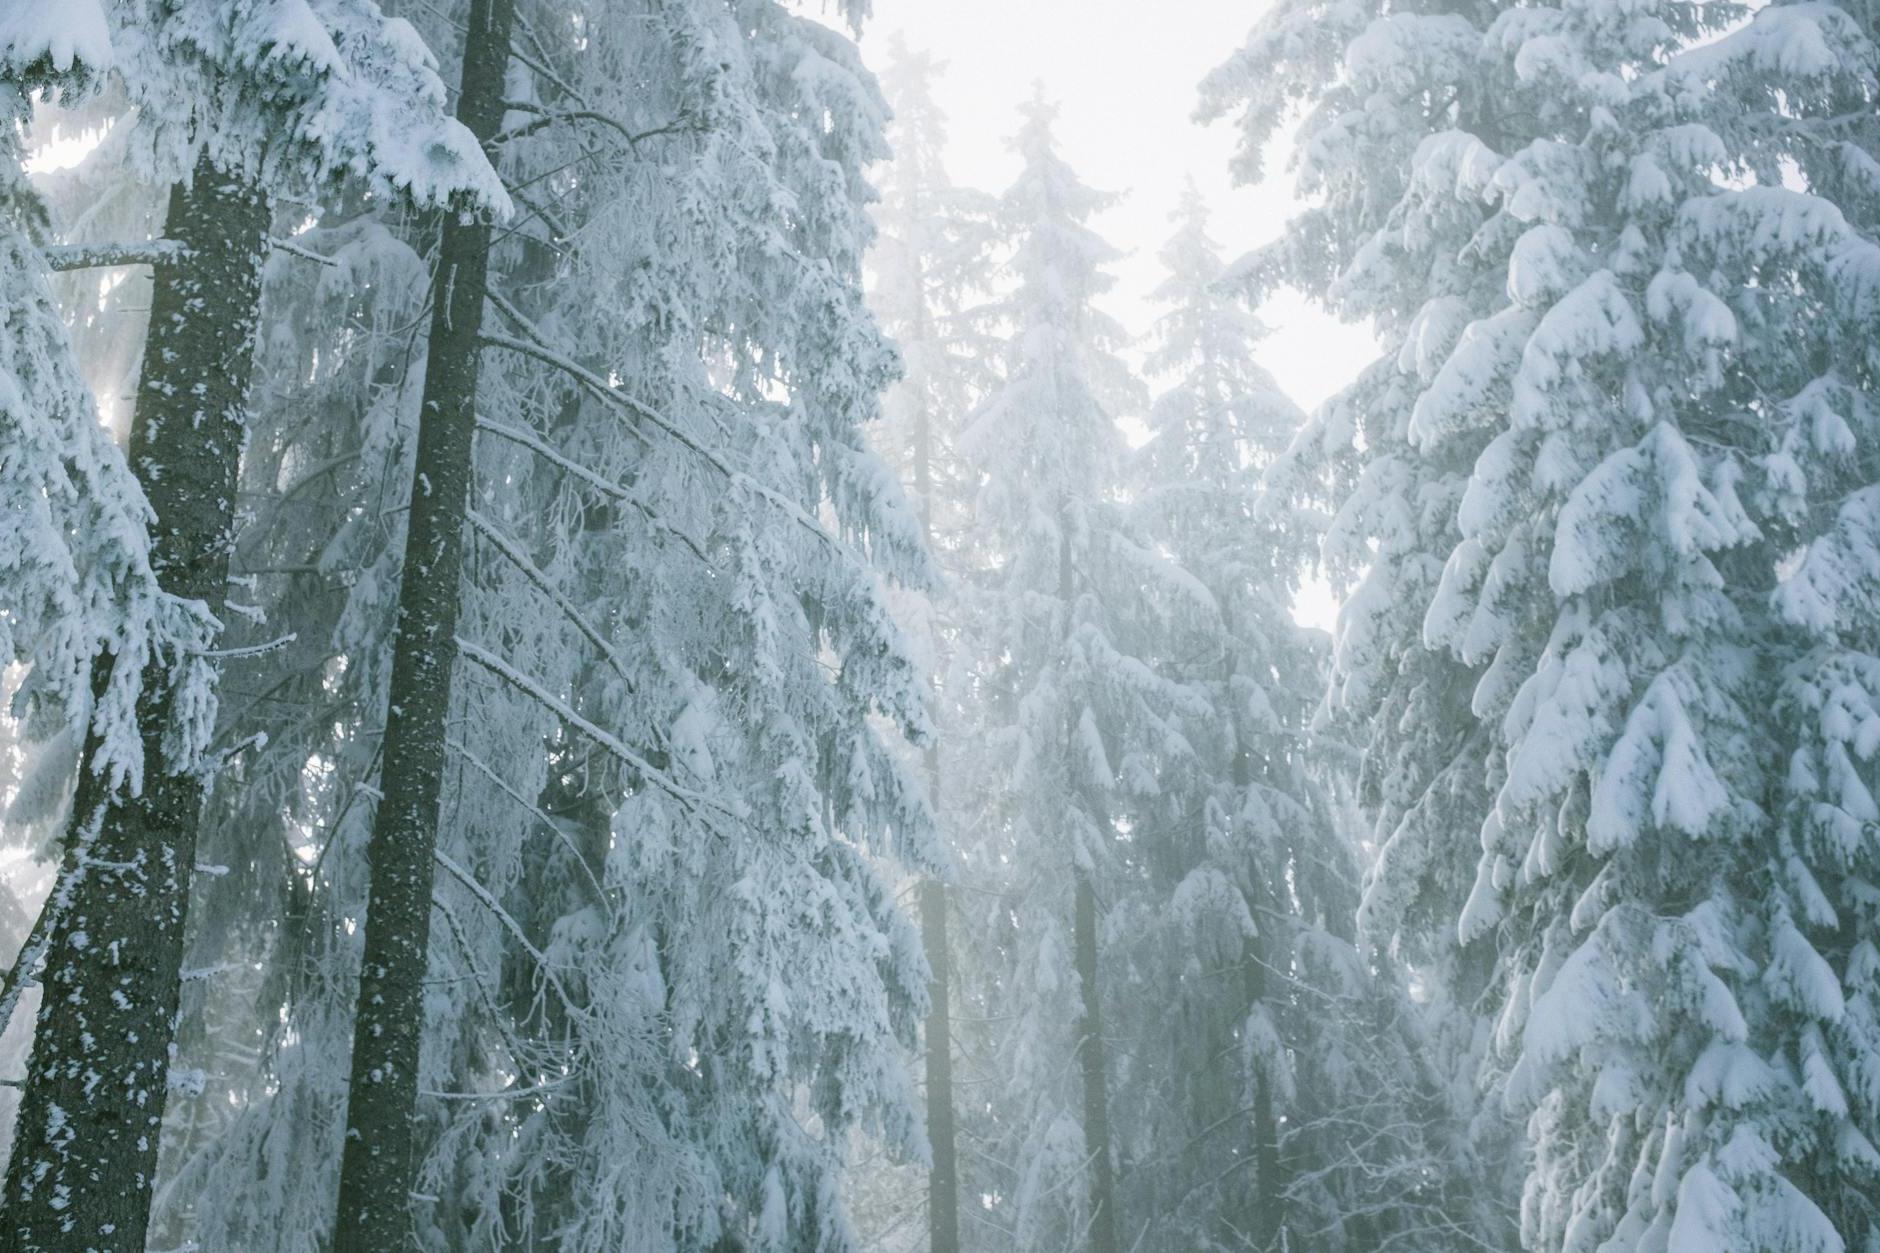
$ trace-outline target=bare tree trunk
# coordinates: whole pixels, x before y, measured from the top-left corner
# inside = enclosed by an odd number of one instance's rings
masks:
[[[1254,1146],[1255,1193],[1250,1224],[1253,1249],[1265,1253],[1282,1248],[1281,1237],[1286,1224],[1284,1167],[1279,1140],[1279,1127],[1270,1070],[1255,1077],[1251,1117]],[[1243,965],[1248,1008],[1261,1004],[1266,999],[1268,979],[1256,939],[1245,940]]]
[[[151,663],[136,708],[145,761],[142,795],[113,794],[88,764],[81,768],[67,859],[69,897],[52,925],[44,956],[43,994],[0,1213],[0,1249],[143,1253],[175,1030],[189,889],[195,863],[204,778],[165,759],[163,740],[174,698],[161,663]],[[165,590],[223,613],[233,532],[236,476],[246,430],[245,412],[270,214],[266,197],[249,183],[221,173],[204,158],[190,186],[172,189],[165,235],[186,250],[184,260],[158,268],[128,455],[157,517],[151,540],[153,565]]]
[[[930,969],[930,1004],[924,1028],[927,1127],[931,1156],[928,1182],[930,1253],[959,1253],[958,1166],[953,1086],[950,986],[951,971],[947,885],[943,879],[930,877],[921,884],[919,903],[924,952]],[[931,414],[924,405],[915,421],[913,459],[914,490],[919,503],[923,540],[931,551],[933,543],[933,435]],[[937,816],[940,812],[941,762],[937,744],[925,751],[925,766]],[[926,334],[926,312],[923,303],[921,333]],[[934,654],[937,663],[940,652],[936,631]]]
[[[950,990],[950,950],[946,883],[930,877],[921,884],[920,909],[924,947],[932,974],[930,1007],[925,1026],[926,1107],[931,1154],[929,1177],[930,1253],[959,1253],[958,1178],[951,1047]]]
[[[1097,905],[1095,892],[1088,873],[1080,867],[1076,871],[1074,918],[1075,963],[1080,980],[1084,1013],[1079,1032],[1078,1053],[1083,1079],[1084,1133],[1086,1150],[1091,1159],[1092,1216],[1089,1239],[1092,1253],[1117,1253],[1114,1175],[1108,1101],[1108,1075],[1098,974]]]
[[[493,232],[487,218],[445,214],[437,268],[383,746],[381,792],[367,853],[370,873],[334,1247],[335,1253],[382,1253],[417,1247],[408,1203],[417,1163],[417,1085],[440,799],[456,635],[464,573],[464,535],[473,477],[473,443],[481,329]],[[499,125],[514,15],[514,0],[473,0],[468,19],[458,116],[480,140],[488,142]]]
[[[1091,1173],[1091,1218],[1089,1229],[1091,1253],[1117,1253],[1113,1151],[1108,1105],[1108,1076],[1100,989],[1097,899],[1088,867],[1074,865],[1074,963],[1080,982],[1083,1015],[1079,1025],[1076,1051],[1083,1082],[1083,1132]],[[1068,511],[1060,511],[1059,596],[1067,619],[1077,590],[1071,538],[1072,526]],[[1109,829],[1108,814],[1094,813],[1090,816],[1100,831]],[[1076,718],[1067,715],[1066,740],[1076,735]]]

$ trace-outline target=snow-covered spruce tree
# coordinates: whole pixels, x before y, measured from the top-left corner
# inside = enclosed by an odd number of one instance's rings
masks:
[[[1422,601],[1425,646],[1480,670],[1472,711],[1495,740],[1476,887],[1455,909],[1463,938],[1492,934],[1498,950],[1507,1095],[1528,1121],[1534,1157],[1522,1210],[1523,1239],[1532,1249],[1867,1249],[1879,1238],[1870,1204],[1874,1158],[1871,906],[1847,821],[1867,804],[1860,776],[1858,649],[1840,612],[1858,601],[1861,484],[1871,480],[1870,337],[1875,251],[1830,196],[1863,219],[1865,152],[1838,137],[1826,105],[1870,92],[1872,56],[1859,21],[1833,6],[1770,9],[1727,38],[1699,43],[1743,17],[1733,6],[1653,5],[1622,11],[1592,4],[1379,20],[1331,55],[1339,87],[1312,114],[1310,171],[1389,168],[1362,147],[1387,99],[1431,135],[1395,163],[1404,191],[1395,204],[1338,222],[1339,298],[1398,327],[1402,353],[1373,370],[1402,392],[1389,448],[1366,435],[1366,473],[1474,463],[1454,511],[1441,580]]]
[[[1156,1247],[1369,1249],[1414,1230],[1427,1247],[1442,1247],[1443,1196],[1431,1165],[1440,1155],[1442,1103],[1426,1076],[1396,966],[1361,952],[1352,939],[1358,879],[1353,850],[1334,824],[1338,755],[1328,743],[1309,751],[1307,725],[1321,694],[1325,657],[1316,637],[1293,623],[1289,608],[1317,534],[1309,519],[1263,500],[1259,479],[1304,420],[1252,356],[1261,328],[1226,290],[1201,199],[1191,187],[1176,213],[1177,231],[1161,255],[1169,275],[1156,295],[1165,306],[1148,370],[1170,381],[1149,412],[1150,440],[1135,454],[1132,478],[1135,514],[1161,551],[1197,582],[1212,612],[1194,617],[1159,648],[1158,669],[1206,697],[1207,711],[1183,729],[1197,749],[1196,767],[1167,783],[1131,826],[1146,888],[1129,900],[1112,961],[1144,994],[1120,998],[1115,1028],[1127,1060],[1119,1066],[1117,1121],[1127,1169],[1126,1211],[1149,1223],[1145,1243]]]
[[[973,739],[963,687],[971,648],[960,645],[963,615],[955,596],[972,571],[969,513],[972,481],[955,448],[961,424],[990,384],[989,343],[977,316],[992,281],[992,198],[954,186],[945,168],[946,120],[933,97],[934,81],[945,69],[928,54],[911,50],[897,35],[882,73],[882,88],[894,116],[886,134],[894,157],[883,173],[880,202],[872,214],[878,234],[869,256],[869,305],[902,357],[902,378],[883,396],[883,421],[874,441],[909,491],[925,538],[948,583],[935,594],[910,590],[895,600],[896,618],[908,624],[933,682],[936,735],[924,750],[923,762],[943,844],[966,827]],[[958,1253],[962,1166],[956,1133],[953,924],[946,876],[924,877],[918,888],[924,951],[931,969],[930,1006],[923,1030],[926,1122],[931,1158],[926,1174],[926,1246],[936,1253]],[[916,1203],[910,1195],[870,1199],[878,1227],[900,1229],[909,1241],[921,1238],[917,1225],[904,1219]],[[872,1176],[888,1189],[898,1181],[888,1171]]]
[[[863,169],[881,155],[881,103],[847,39],[771,4],[711,3],[654,8],[598,60],[582,49],[531,82],[533,117],[516,125],[567,145],[579,100],[596,101],[631,134],[660,133],[634,150],[608,138],[608,181],[575,180],[567,288],[532,290],[520,283],[492,343],[507,386],[560,403],[521,411],[538,448],[505,436],[492,453],[528,466],[586,521],[578,546],[515,510],[487,514],[484,559],[502,566],[501,539],[533,535],[528,551],[557,555],[567,594],[608,648],[559,630],[502,666],[471,649],[478,669],[558,718],[583,758],[613,761],[575,781],[601,819],[588,858],[619,897],[610,914],[584,894],[578,863],[554,856],[570,887],[560,914],[517,884],[556,970],[576,973],[562,1046],[579,1056],[584,1083],[514,1118],[553,1153],[483,1139],[515,1197],[504,1220],[574,1248],[616,1248],[620,1232],[685,1248],[850,1241],[837,1187],[840,1156],[852,1131],[869,1125],[897,1152],[919,1152],[918,1124],[898,1061],[916,1026],[924,976],[917,940],[871,863],[877,854],[924,872],[931,864],[928,821],[911,778],[867,724],[873,710],[906,730],[922,725],[918,676],[888,619],[875,580],[921,574],[917,530],[884,468],[859,442],[893,363],[860,302],[860,256],[869,239]],[[609,468],[617,499],[546,459],[543,447]],[[438,1158],[422,1189],[465,1188],[460,1159]],[[646,1163],[644,1191],[620,1186],[621,1159]],[[494,611],[466,639],[514,629]],[[466,1145],[477,1124],[459,1116],[445,1134]],[[454,1085],[487,1083],[482,1071],[457,1070]],[[596,298],[622,315],[596,326]]]
[[[858,1128],[917,1156],[918,1118],[899,1058],[914,1043],[925,975],[918,941],[871,865],[876,854],[925,873],[933,864],[917,787],[868,725],[872,709],[909,728],[921,722],[919,677],[886,617],[875,579],[921,573],[916,522],[859,434],[893,365],[859,300],[867,164],[879,157],[881,106],[846,39],[773,6],[700,3],[639,8],[546,4],[523,7],[498,148],[519,212],[492,252],[460,654],[452,689],[419,1078],[419,1170],[409,1222],[432,1245],[608,1250],[848,1242],[837,1182],[841,1149]],[[313,959],[285,974],[293,1028],[275,1033],[248,1106],[177,1175],[207,1247],[300,1248],[330,1221],[357,942],[358,846],[371,797],[372,741],[389,643],[388,567],[375,561],[350,595],[330,683],[371,713],[304,754],[307,817],[335,825],[300,836],[314,872],[306,908]],[[402,470],[368,445],[333,571],[374,552],[400,516]],[[363,368],[331,381],[336,408],[383,395]],[[213,968],[230,955],[203,950],[192,961]]]
[[[1313,202],[1276,242],[1236,267],[1252,300],[1288,283],[1321,296],[1342,317],[1370,320],[1386,351],[1317,412],[1264,476],[1270,504],[1323,509],[1322,568],[1348,588],[1334,638],[1331,678],[1316,721],[1321,732],[1347,739],[1359,752],[1357,799],[1370,828],[1359,932],[1416,967],[1429,998],[1421,1015],[1455,1117],[1472,1122],[1448,1154],[1457,1190],[1476,1189],[1456,1220],[1494,1248],[1514,1241],[1507,1217],[1520,1180],[1514,1128],[1476,1093],[1487,1050],[1494,948],[1485,937],[1462,945],[1454,925],[1473,878],[1476,846],[1454,834],[1479,830],[1493,800],[1486,779],[1491,737],[1470,707],[1480,671],[1422,641],[1423,616],[1446,555],[1457,543],[1455,513],[1484,436],[1435,452],[1411,447],[1407,434],[1412,407],[1463,324],[1496,306],[1502,284],[1454,265],[1481,218],[1468,204],[1420,215],[1410,230],[1407,209],[1446,195],[1440,172],[1420,184],[1411,178],[1412,161],[1422,146],[1439,147],[1473,63],[1461,18],[1409,13],[1371,30],[1375,9],[1303,3],[1279,6],[1256,27],[1244,48],[1203,83],[1203,119],[1236,113],[1244,136],[1233,172],[1245,182],[1263,178],[1268,146],[1286,118],[1303,117],[1296,140],[1298,188]],[[1357,257],[1377,253],[1393,258],[1389,284],[1373,267],[1363,289],[1344,279]]]
[[[980,640],[994,642],[978,660],[988,748],[980,836],[966,852],[963,873],[998,891],[975,895],[976,932],[995,942],[983,980],[982,1016],[1002,1022],[993,1063],[1004,1090],[984,1098],[973,1128],[990,1175],[976,1189],[997,1201],[974,1216],[986,1230],[966,1242],[1029,1250],[1084,1244],[1107,1253],[1131,1242],[1120,1241],[1105,1024],[1106,937],[1140,871],[1120,828],[1191,756],[1172,715],[1202,708],[1197,697],[1157,675],[1140,650],[1156,647],[1172,623],[1213,611],[1203,592],[1132,533],[1117,500],[1124,445],[1115,417],[1137,403],[1140,388],[1116,354],[1123,333],[1094,303],[1112,282],[1102,267],[1114,254],[1085,224],[1107,199],[1082,184],[1054,149],[1051,106],[1034,99],[1016,141],[1024,169],[1002,204],[1014,242],[1002,381],[975,413],[960,445],[981,476],[975,519],[984,534],[998,536],[984,580],[989,589],[974,614]]]
[[[244,433],[244,402],[271,211],[261,185],[310,188],[354,172],[436,203],[455,194],[501,197],[484,165],[439,114],[442,91],[407,26],[389,24],[369,2],[249,10],[245,5],[106,6],[102,15],[80,5],[81,46],[108,61],[140,115],[142,168],[157,177],[182,177],[171,197],[166,230],[186,255],[159,273],[129,444],[130,459],[155,512],[151,561],[165,590],[222,615],[235,517],[234,479]],[[131,675],[145,766],[141,787],[124,787],[95,750],[81,761],[66,879],[54,892],[60,912],[46,939],[41,1010],[17,1124],[0,1229],[23,1247],[142,1248],[169,1070],[186,910],[206,771],[200,759],[215,709],[205,685],[176,686],[160,658]],[[62,85],[82,88],[107,67],[73,63]],[[409,130],[389,143],[392,117]],[[101,690],[118,680],[100,670],[94,681]],[[57,49],[33,70],[57,65]],[[111,671],[137,660],[119,655]]]

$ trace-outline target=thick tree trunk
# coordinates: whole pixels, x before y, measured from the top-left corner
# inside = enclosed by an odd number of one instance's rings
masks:
[[[1108,1100],[1108,1073],[1098,972],[1097,901],[1089,874],[1079,866],[1075,875],[1074,931],[1075,963],[1079,978],[1084,1012],[1079,1031],[1078,1054],[1083,1080],[1084,1130],[1086,1150],[1091,1159],[1091,1202],[1090,1246],[1093,1253],[1117,1253],[1113,1165]]]
[[[336,1253],[383,1253],[416,1247],[408,1199],[417,1165],[417,1086],[431,907],[453,662],[463,580],[465,527],[473,476],[473,440],[481,332],[492,231],[488,220],[451,214],[442,229],[412,488],[382,760],[381,792],[368,849],[370,874],[334,1248]],[[475,0],[469,13],[458,116],[480,140],[489,141],[500,123],[515,0]]]
[[[141,796],[113,795],[88,766],[81,769],[68,854],[69,899],[53,924],[44,958],[44,988],[0,1215],[0,1249],[143,1253],[175,1025],[189,888],[195,862],[203,779],[165,760],[162,740],[171,719],[172,694],[161,666],[152,663],[137,708],[146,766]],[[157,517],[152,537],[153,564],[165,589],[223,614],[234,520],[235,490],[270,214],[265,197],[250,184],[222,174],[203,161],[190,187],[172,190],[165,234],[188,251],[184,261],[158,269],[128,455]]]

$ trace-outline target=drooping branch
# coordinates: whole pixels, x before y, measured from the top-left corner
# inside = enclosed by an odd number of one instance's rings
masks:
[[[609,733],[581,715],[546,689],[541,683],[480,646],[460,636],[455,641],[457,653],[531,698],[581,732],[632,769],[648,783],[671,797],[692,812],[711,810],[733,820],[741,819],[736,812],[707,794],[685,787]]]
[[[578,606],[554,585],[517,545],[501,532],[480,512],[473,508],[466,512],[472,529],[507,559],[533,585],[552,601],[574,627],[595,646],[632,692],[636,685],[618,651],[582,614]]]
[[[574,842],[554,819],[512,785],[458,739],[447,740],[447,746],[491,782],[521,808],[553,832],[581,868],[600,906],[612,917],[614,908],[602,884]]]
[[[524,928],[474,876],[441,849],[433,849],[435,863],[461,884],[503,927],[532,960],[548,985],[552,988],[572,1020],[581,1014],[546,956],[529,938]]]
[[[527,449],[548,462],[567,472],[609,498],[634,508],[650,526],[679,541],[709,568],[715,568],[705,552],[694,539],[665,521],[625,487],[560,453],[530,430],[478,418],[477,429]]]
[[[53,245],[42,248],[41,253],[49,269],[58,272],[143,265],[157,267],[178,264],[190,256],[185,244],[172,238],[151,240],[88,244]],[[270,248],[325,266],[338,267],[338,261],[278,237],[270,237],[267,242]]]
[[[596,124],[612,130],[621,136],[631,148],[637,148],[642,141],[663,135],[697,132],[701,128],[694,120],[682,117],[662,126],[636,131],[614,117],[599,111],[586,108],[558,111],[550,111],[529,102],[504,100],[506,110],[534,115],[532,120],[516,128],[502,132],[496,137],[495,142],[504,143],[523,138],[555,125],[582,122]]]
[[[546,346],[537,335],[526,340],[485,329],[479,338],[483,344],[527,356],[569,374],[596,396],[638,420],[647,422],[694,454],[734,486],[746,490],[772,506],[846,561],[852,557],[825,528],[793,501],[772,490],[729,463],[722,455],[693,437],[667,416],[621,391],[576,362]],[[493,291],[490,301],[514,323],[530,331],[527,319]]]

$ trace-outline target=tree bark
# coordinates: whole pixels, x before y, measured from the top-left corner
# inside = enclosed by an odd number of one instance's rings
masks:
[[[1079,979],[1083,1013],[1078,1029],[1076,1054],[1083,1081],[1083,1132],[1091,1170],[1089,1242],[1092,1253],[1117,1253],[1113,1152],[1108,1106],[1108,1076],[1100,991],[1097,901],[1089,867],[1075,863],[1074,868],[1074,963]],[[1059,508],[1059,595],[1067,626],[1077,589],[1072,541],[1073,527],[1069,509]],[[1065,731],[1067,757],[1073,757],[1078,718],[1067,712]],[[1098,812],[1094,797],[1090,819],[1100,830],[1108,831],[1108,814]]]
[[[950,995],[950,947],[948,931],[948,895],[945,883],[931,877],[921,884],[920,909],[924,947],[931,972],[930,1006],[925,1025],[925,1050],[926,1106],[931,1154],[929,1177],[930,1253],[959,1253],[958,1178],[951,1045]]]
[[[89,766],[81,767],[68,855],[69,899],[53,923],[44,956],[43,994],[0,1212],[0,1250],[143,1253],[175,1030],[189,886],[194,869],[204,778],[165,759],[163,740],[174,702],[165,667],[154,660],[145,673],[136,712],[144,751],[144,788],[139,796],[114,794]],[[151,538],[152,564],[166,592],[203,602],[223,616],[233,532],[236,476],[246,430],[245,412],[270,215],[266,196],[251,184],[217,170],[204,158],[189,187],[172,189],[165,235],[188,252],[184,261],[158,268],[128,454],[157,518]]]
[[[1076,871],[1074,918],[1075,963],[1080,982],[1084,1012],[1079,1031],[1078,1055],[1083,1077],[1084,1131],[1086,1150],[1091,1159],[1091,1201],[1090,1247],[1094,1253],[1117,1253],[1115,1213],[1114,1175],[1108,1101],[1107,1054],[1105,1044],[1098,972],[1097,901],[1089,873],[1080,867]]]
[[[493,229],[486,217],[445,214],[438,259],[385,730],[380,799],[367,851],[370,873],[334,1247],[335,1253],[379,1253],[418,1248],[408,1205],[417,1162],[417,1085],[442,773],[464,565],[465,526],[470,501],[479,349]],[[499,127],[514,16],[514,0],[474,0],[468,17],[458,117],[485,144]]]
[[[930,1253],[959,1253],[958,1166],[953,1086],[950,1002],[950,951],[947,885],[941,878],[929,877],[921,883],[919,902],[924,952],[930,969],[930,1004],[924,1027],[927,1128],[931,1155],[928,1183]],[[921,521],[922,539],[931,552],[933,544],[933,433],[931,412],[923,405],[915,421],[912,472]],[[940,812],[941,766],[938,744],[928,747],[923,759],[937,816]],[[920,311],[922,339],[928,332],[924,299]],[[934,631],[934,654],[937,665],[940,655],[938,631]]]

